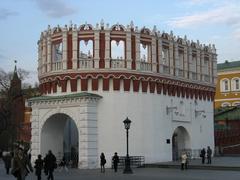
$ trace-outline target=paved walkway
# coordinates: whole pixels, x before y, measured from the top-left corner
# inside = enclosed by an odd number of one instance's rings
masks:
[[[195,169],[203,169],[226,170],[235,170],[240,171],[240,157],[216,157],[212,158],[212,164],[203,164],[201,163],[201,159],[198,159],[190,160],[189,164],[190,168]],[[170,161],[172,162],[165,162],[150,164],[146,164],[146,167],[152,167],[169,168],[179,168],[180,164],[180,161],[174,162]]]
[[[161,179],[166,180],[224,180],[228,179],[235,180],[240,180],[240,171],[222,171],[212,170],[210,171],[205,169],[203,170],[190,169],[185,171],[181,171],[178,167],[178,169],[148,168],[135,168],[133,170],[134,174],[129,175],[123,174],[121,168],[118,173],[114,173],[112,169],[106,169],[106,173],[100,173],[99,169],[90,170],[72,169],[68,172],[62,171],[61,173],[57,170],[54,172],[55,176],[55,180],[113,180],[111,179],[118,180],[157,180]],[[231,164],[236,166],[240,166],[240,158],[227,158],[214,158],[215,165],[227,164],[231,163]],[[14,177],[11,175],[6,175],[4,167],[2,162],[0,162],[0,180],[14,180]],[[33,172],[25,180],[35,180],[37,179]],[[193,164],[196,163],[200,163],[200,160],[194,160],[190,162]],[[46,176],[42,176],[42,180],[47,180]]]

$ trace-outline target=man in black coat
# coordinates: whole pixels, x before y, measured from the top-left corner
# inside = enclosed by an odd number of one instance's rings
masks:
[[[44,161],[48,175],[48,180],[54,180],[53,172],[56,167],[56,158],[52,152],[50,149],[46,157],[45,158],[45,163]]]

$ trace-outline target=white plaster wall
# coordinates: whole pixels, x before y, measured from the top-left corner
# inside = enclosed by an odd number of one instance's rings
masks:
[[[126,155],[126,133],[124,128],[123,121],[128,116],[132,121],[132,122],[129,134],[129,151],[130,155],[140,156],[144,156],[146,163],[172,160],[172,142],[169,144],[166,143],[166,139],[170,139],[172,141],[172,136],[175,129],[179,126],[183,126],[189,134],[190,138],[189,147],[185,148],[198,149],[209,146],[214,147],[212,102],[209,101],[197,100],[197,106],[194,100],[183,98],[171,97],[163,95],[146,93],[140,93],[117,91],[113,91],[107,92],[99,91],[96,93],[104,97],[99,100],[97,108],[98,134],[98,154],[104,152],[108,161],[108,166],[110,166],[111,158],[115,151],[121,156]],[[176,116],[173,110],[167,115],[166,110],[166,106],[177,106],[177,111],[181,110],[184,114]],[[205,110],[206,118],[199,116],[195,117],[195,109],[200,110]]]

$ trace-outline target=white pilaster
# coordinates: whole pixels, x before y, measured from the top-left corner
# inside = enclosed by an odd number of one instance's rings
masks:
[[[184,47],[184,77],[187,78],[188,78],[188,70],[189,72],[188,65],[188,48],[186,44]]]
[[[204,81],[204,53],[202,50],[200,56],[201,68],[200,72],[201,80],[202,81]]]
[[[47,72],[50,72],[51,70],[51,65],[52,61],[51,58],[52,54],[51,43],[51,35],[49,35],[51,34],[47,35]]]
[[[126,50],[126,57],[125,57],[127,64],[127,69],[131,69],[132,62],[131,53],[131,33],[129,30],[126,34],[126,48],[125,46]]]
[[[63,29],[62,34],[63,48],[62,62],[63,66],[62,65],[63,69],[67,69],[67,32],[68,34],[67,29],[66,27],[64,28]]]
[[[140,34],[138,33],[137,32],[135,37],[136,49],[136,70],[139,70],[140,68]]]
[[[42,54],[42,58],[43,64],[42,62],[43,67],[42,65],[43,70],[42,68],[42,73],[48,72],[47,71],[47,53],[46,55],[47,52],[46,37],[44,37],[42,42],[43,50]]]
[[[158,40],[158,59],[159,63],[158,61],[159,65],[159,72],[162,73],[163,73],[163,61],[162,57],[163,59],[162,54],[162,40],[160,37]]]
[[[174,64],[173,60],[174,62],[173,57],[173,42],[170,42],[169,45],[169,53],[170,67],[170,74],[173,75],[174,75]]]
[[[188,48],[188,57],[189,71],[189,79],[192,79],[192,71],[193,73],[192,64],[192,49],[190,45]]]
[[[107,30],[105,32],[105,68],[110,68],[110,32],[111,31]]]
[[[81,104],[79,117],[80,115],[79,126],[80,135],[79,138],[79,168],[86,168],[90,169],[99,167],[98,166],[98,157],[97,130],[97,111],[96,102],[86,102],[82,104]]]
[[[175,66],[175,71],[175,75],[178,75],[178,72],[177,73],[176,71],[180,71],[179,70],[180,68],[180,64],[179,60],[180,62],[179,57],[178,49],[178,45],[175,41],[174,46],[174,60],[175,64],[174,62]]]
[[[99,68],[99,59],[100,61],[99,54],[99,49],[100,51],[99,42],[100,38],[99,37],[99,30],[95,30],[94,33],[94,68]]]
[[[156,37],[152,38],[152,44],[151,42],[152,46],[152,49],[151,47],[152,51],[152,62],[151,60],[152,66],[152,70],[153,72],[157,72],[157,68],[156,55],[156,38],[154,38]]]
[[[200,77],[201,71],[201,62],[200,55],[200,51],[201,50],[197,49],[197,56],[196,60],[197,68],[197,80],[200,81],[201,79],[201,75]]]
[[[77,29],[73,29],[72,34],[72,52],[73,50],[72,54],[73,52],[72,61],[73,65],[73,69],[77,69],[78,67],[77,68],[78,56],[78,33]]]

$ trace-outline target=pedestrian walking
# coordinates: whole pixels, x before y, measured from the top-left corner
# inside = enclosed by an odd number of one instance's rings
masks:
[[[64,155],[59,165],[60,167],[59,172],[61,172],[64,168],[66,172],[68,172],[67,163],[65,157]]]
[[[119,155],[118,157],[117,153],[116,151],[112,159],[113,160],[114,170],[116,172],[117,172],[119,160]]]
[[[207,164],[211,164],[211,160],[212,152],[211,148],[208,146],[207,149]]]
[[[14,154],[14,156],[12,162],[12,168],[11,172],[17,179],[18,180],[25,180],[26,177],[30,171],[33,172],[32,165],[31,167],[31,162],[30,162],[28,157],[24,150],[24,149],[21,145],[17,148],[19,149],[15,149]]]
[[[203,148],[200,153],[200,156],[202,160],[202,164],[206,163],[205,162],[205,155],[206,153],[205,148]]]
[[[100,156],[100,160],[101,172],[104,173],[105,173],[105,167],[106,161],[104,153],[102,152]]]
[[[5,164],[6,174],[9,174],[9,171],[11,167],[12,156],[10,152],[4,152],[3,155],[2,159],[3,157],[4,166]]]
[[[185,169],[186,171],[187,167],[187,158],[188,158],[186,153],[184,151],[181,156],[181,170],[184,170]]]
[[[45,156],[45,160],[46,170],[48,175],[47,179],[49,180],[51,180],[49,179],[54,180],[54,178],[53,174],[54,170],[57,166],[56,162],[56,158],[54,154],[53,154],[51,150],[49,150],[49,151],[46,157]]]
[[[35,170],[35,174],[36,174],[38,180],[41,180],[41,174],[43,167],[43,161],[40,154],[39,156],[38,154],[38,158],[35,162],[35,167],[34,165]]]

